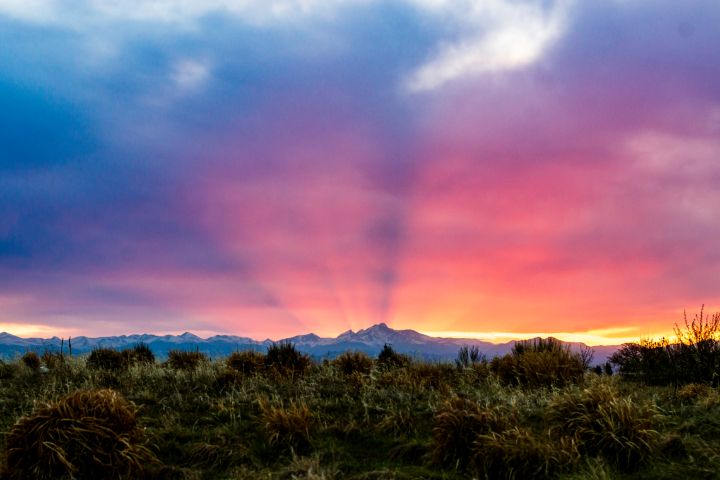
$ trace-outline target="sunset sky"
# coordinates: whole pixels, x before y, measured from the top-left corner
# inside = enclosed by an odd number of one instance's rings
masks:
[[[108,335],[191,331],[203,336],[222,333],[273,339],[311,332],[327,336],[381,322],[434,335],[472,336],[494,340],[549,334],[593,344],[611,344],[670,332],[684,311],[720,310],[720,1],[522,0],[236,0],[0,0],[0,329],[21,336]]]

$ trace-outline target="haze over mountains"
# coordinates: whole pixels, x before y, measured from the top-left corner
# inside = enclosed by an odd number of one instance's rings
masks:
[[[516,342],[492,343],[474,339],[432,337],[410,329],[396,330],[381,323],[356,332],[349,330],[333,338],[324,338],[312,333],[279,340],[292,342],[298,349],[316,358],[332,358],[347,350],[359,350],[375,356],[385,344],[390,344],[396,351],[431,360],[449,360],[455,358],[461,345],[477,346],[481,352],[489,358],[508,353]],[[72,354],[80,354],[88,352],[95,348],[125,348],[141,342],[147,344],[158,357],[165,357],[170,349],[193,350],[197,349],[214,357],[225,356],[236,350],[254,350],[263,351],[274,342],[269,339],[260,341],[245,337],[229,335],[217,335],[205,339],[186,331],[180,335],[163,335],[139,334],[92,338],[83,336],[71,338]],[[62,346],[67,353],[68,342],[55,336],[49,339],[35,338],[21,338],[2,331],[0,335],[0,355],[7,358],[29,351],[59,350]],[[595,351],[593,363],[603,363],[617,349],[617,345],[591,347]],[[583,343],[566,342],[574,351],[586,347]]]

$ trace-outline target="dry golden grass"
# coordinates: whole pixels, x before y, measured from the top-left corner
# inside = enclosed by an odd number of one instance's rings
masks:
[[[315,419],[313,414],[305,403],[291,401],[288,407],[278,404],[274,405],[265,399],[260,399],[258,403],[261,411],[261,419],[269,445],[290,449],[296,453],[306,453],[310,446],[310,435]]]
[[[624,470],[633,470],[648,460],[656,451],[659,435],[656,429],[659,412],[653,405],[620,395],[610,383],[597,381],[585,388],[567,391],[557,396],[550,404],[548,415],[556,430],[573,436],[581,452],[593,455],[601,455],[613,464]]]
[[[431,455],[435,463],[462,470],[466,468],[475,453],[474,443],[479,435],[503,431],[512,427],[514,419],[511,415],[496,408],[482,408],[475,402],[464,398],[456,397],[445,402],[435,415],[432,433],[433,441]]]
[[[253,374],[261,370],[263,367],[265,356],[257,351],[247,350],[246,351],[234,352],[226,358],[226,363],[229,368],[244,375],[248,375]]]
[[[373,366],[373,360],[368,355],[363,352],[357,351],[347,351],[342,354],[332,361],[332,364],[336,366],[344,375],[351,375],[355,373],[366,374],[370,373]]]
[[[548,434],[545,438],[537,438],[528,428],[516,426],[501,432],[492,432],[477,436],[473,444],[473,452],[472,463],[477,472],[482,478],[501,479],[526,479],[553,478],[560,472],[569,468],[579,459],[579,453],[572,439],[564,436],[554,442]]]
[[[143,445],[143,429],[137,424],[135,407],[116,392],[111,390],[77,391],[56,403],[43,405],[36,409],[31,416],[20,419],[7,435],[6,442],[7,477],[13,479],[106,479],[143,478],[148,475],[148,467],[156,463],[155,456]]]

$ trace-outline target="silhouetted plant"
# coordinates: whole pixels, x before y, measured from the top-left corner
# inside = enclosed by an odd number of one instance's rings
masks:
[[[346,351],[333,360],[332,362],[343,374],[348,375],[355,373],[366,374],[370,373],[373,365],[373,361],[366,353],[358,351]]]
[[[123,351],[127,356],[130,363],[137,364],[151,364],[155,362],[155,356],[153,352],[149,346],[142,342],[132,346],[132,347]]]
[[[383,347],[381,351],[379,352],[377,360],[379,365],[382,367],[389,368],[401,367],[409,364],[409,357],[405,355],[399,353],[395,351],[391,345],[386,343]]]
[[[268,347],[264,360],[264,366],[270,371],[287,376],[294,376],[304,374],[310,365],[310,358],[296,349],[295,345],[290,342],[281,342],[279,343],[274,343]]]
[[[126,355],[119,351],[107,348],[97,348],[92,350],[87,360],[87,365],[89,369],[116,371],[125,369],[128,365],[128,360]]]
[[[455,362],[457,367],[461,369],[470,368],[474,365],[481,362],[485,361],[484,356],[480,352],[479,348],[476,346],[462,345],[459,350]]]
[[[40,358],[36,352],[30,351],[24,354],[21,359],[24,365],[34,371],[40,370],[41,362]]]
[[[173,349],[168,352],[168,357],[165,364],[176,370],[194,370],[202,363],[208,362],[209,360],[208,356],[204,353],[197,350],[193,351],[188,351]]]
[[[244,350],[246,351],[234,352],[227,358],[226,363],[229,368],[237,372],[247,375],[252,374],[260,370],[264,366],[265,357],[262,353],[251,350]]]
[[[625,344],[611,356],[610,362],[618,366],[618,371],[625,379],[636,380],[652,385],[680,385],[690,383],[706,383],[716,385],[720,382],[720,342],[718,338],[720,331],[720,313],[709,315],[705,314],[704,307],[690,321],[684,312],[684,328],[676,324],[674,328],[677,342],[672,344],[665,338],[658,340],[642,340],[638,343]]]

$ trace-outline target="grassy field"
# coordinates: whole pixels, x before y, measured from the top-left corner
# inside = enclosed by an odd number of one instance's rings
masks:
[[[48,355],[41,365],[33,355],[0,365],[0,419],[3,478],[65,478],[308,479],[387,479],[542,478],[589,479],[622,478],[720,478],[720,392],[706,385],[692,384],[679,388],[645,386],[610,376],[586,372],[559,387],[547,376],[547,387],[531,379],[512,381],[504,374],[502,361],[488,362],[466,356],[457,364],[432,364],[414,361],[388,350],[379,359],[348,353],[336,361],[314,364],[288,346],[266,355],[245,353],[211,361],[194,352],[178,354],[161,363],[133,354],[64,358]],[[534,358],[535,371],[543,368],[542,358]]]

